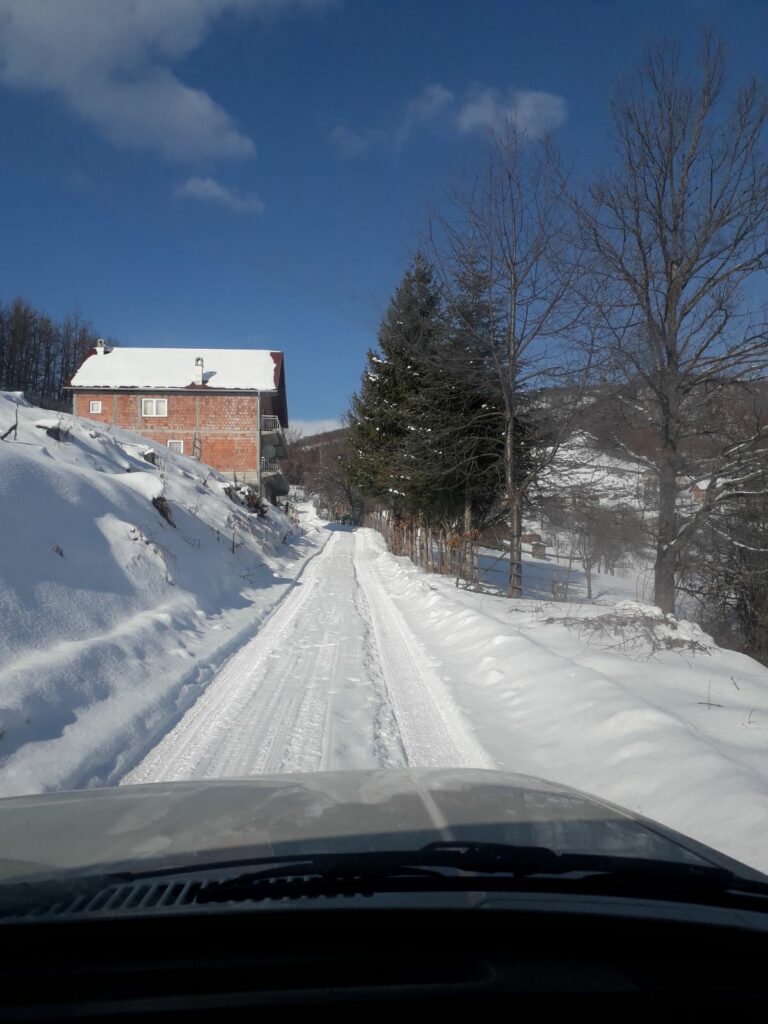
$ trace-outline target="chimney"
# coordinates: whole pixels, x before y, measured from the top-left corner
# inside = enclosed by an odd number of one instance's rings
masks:
[[[195,374],[194,383],[197,385],[202,385],[203,383],[204,362],[203,357],[199,356],[195,358]]]
[[[96,354],[101,356],[105,354],[106,349],[105,348],[105,342],[103,338],[99,338],[96,343]]]

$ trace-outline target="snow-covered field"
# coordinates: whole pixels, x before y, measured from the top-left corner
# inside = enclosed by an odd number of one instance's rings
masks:
[[[23,405],[12,395],[0,393],[0,435],[6,432],[19,412],[18,437],[0,441],[0,795],[111,783],[121,777],[194,703],[223,661],[256,631],[269,610],[288,593],[303,565],[324,538],[316,529],[300,537],[285,516],[272,509],[265,521],[227,498],[223,479],[212,469],[126,431],[112,430]],[[166,521],[151,500],[165,495],[174,525]],[[56,441],[36,423],[55,427],[60,422],[67,439]],[[154,449],[159,466],[153,468],[141,455]]]
[[[141,455],[149,446],[134,435],[75,423],[66,441],[56,442],[35,426],[42,411],[21,407],[19,441],[0,442],[0,794],[79,786],[288,771],[400,765],[498,767],[567,783],[645,814],[768,871],[768,670],[744,656],[720,649],[692,623],[665,620],[657,610],[640,602],[638,575],[599,578],[601,605],[583,603],[578,576],[572,578],[572,604],[546,601],[554,562],[526,559],[524,580],[529,599],[519,602],[456,588],[451,579],[424,575],[406,560],[389,555],[379,534],[321,523],[308,512],[303,536],[288,536],[291,524],[274,510],[266,521],[247,513],[224,494],[224,482],[204,465],[159,449],[165,468],[150,468]],[[0,396],[0,434],[13,422],[14,402]],[[174,527],[151,502],[162,492],[169,501]]]
[[[552,582],[556,581],[567,588],[568,601],[587,602],[587,576],[574,556],[573,560],[562,554],[558,557],[553,553],[548,553],[546,558],[532,558],[529,545],[523,545],[523,583],[525,595],[535,600],[552,601]],[[632,563],[631,567],[618,569],[613,574],[592,570],[593,602],[602,605],[611,605],[627,600],[649,603],[653,594],[653,566],[646,563]],[[508,553],[482,547],[476,559],[479,582],[484,590],[504,594],[507,586],[509,566]]]

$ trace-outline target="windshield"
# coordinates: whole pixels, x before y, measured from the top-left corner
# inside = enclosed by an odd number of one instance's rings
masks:
[[[761,4],[508,2],[311,0],[0,1],[0,210],[0,881],[246,862],[251,858],[438,849],[461,865],[486,863],[449,844],[481,844],[567,854],[768,872],[768,100],[764,78],[768,10]]]

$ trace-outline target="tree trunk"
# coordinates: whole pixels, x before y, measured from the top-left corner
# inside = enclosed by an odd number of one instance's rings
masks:
[[[654,600],[664,614],[675,612],[675,584],[676,550],[672,545],[676,531],[676,510],[677,484],[674,457],[673,453],[664,451],[659,472],[659,506],[656,556],[654,570]]]
[[[507,492],[507,504],[509,508],[509,579],[507,583],[507,597],[522,597],[522,499],[515,481],[515,420],[512,410],[508,408],[506,427],[504,437],[504,469]]]
[[[657,549],[654,571],[654,601],[665,614],[674,613],[675,607],[675,581],[676,555],[674,550],[664,550],[662,542],[660,540]]]
[[[511,598],[523,598],[522,578],[522,549],[521,545],[522,523],[522,501],[515,479],[515,458],[514,417],[512,409],[507,409],[505,437],[505,481],[509,511],[510,533],[509,568],[507,596]]]
[[[464,514],[464,538],[465,546],[464,555],[465,571],[467,582],[472,583],[474,580],[474,553],[472,539],[472,511],[471,502],[469,496],[465,495]]]

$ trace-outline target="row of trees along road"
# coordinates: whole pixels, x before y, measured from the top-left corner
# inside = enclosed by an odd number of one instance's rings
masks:
[[[655,603],[673,613],[677,583],[698,538],[728,510],[766,493],[766,407],[762,385],[768,365],[765,312],[761,305],[768,266],[768,167],[765,146],[768,99],[764,85],[753,78],[737,88],[726,81],[723,45],[705,31],[694,71],[685,70],[678,45],[666,42],[647,45],[641,65],[616,88],[611,105],[613,157],[593,181],[578,185],[550,141],[528,137],[509,124],[489,137],[476,173],[450,188],[444,208],[431,216],[426,240],[389,306],[350,414],[352,441],[351,477],[362,492],[396,515],[427,518],[440,511],[456,517],[460,505],[475,516],[500,502],[510,535],[508,596],[522,596],[521,520],[539,479],[583,413],[587,393],[592,405],[609,395],[614,447],[655,474],[658,499],[653,520]],[[694,481],[702,500],[684,499]]]

